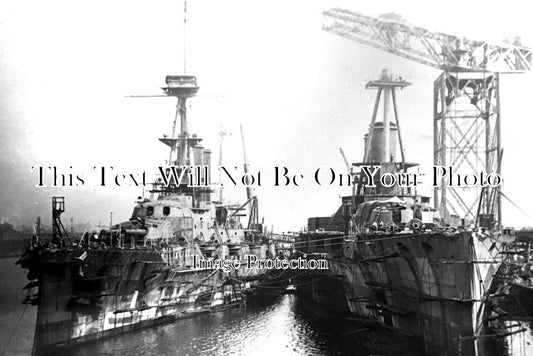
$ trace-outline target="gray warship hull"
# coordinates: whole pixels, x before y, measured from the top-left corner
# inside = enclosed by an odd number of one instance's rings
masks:
[[[248,284],[244,279],[254,279],[260,272],[256,270],[226,272],[216,269],[175,268],[167,264],[157,250],[93,249],[70,249],[72,250],[44,251],[27,266],[31,273],[38,273],[37,283],[38,293],[34,302],[38,307],[34,347],[34,355],[46,355],[60,349],[107,336],[111,336],[193,315],[197,313],[241,305],[244,300],[243,294]]]
[[[473,232],[464,231],[451,233],[396,234],[379,237],[375,235],[353,239],[349,236],[338,253],[312,253],[319,251],[302,247],[303,251],[311,251],[307,258],[327,255],[330,270],[321,276],[311,275],[300,281],[304,285],[297,291],[304,297],[322,305],[328,305],[329,312],[344,312],[402,334],[411,339],[413,347],[428,354],[439,355],[471,355],[484,354],[480,336],[483,332],[486,312],[484,297],[491,288],[493,277],[500,265],[495,258],[498,247],[490,237],[476,236]],[[322,239],[327,235],[320,234]]]
[[[499,265],[493,257],[498,252],[492,240],[475,236],[469,232],[456,233],[426,233],[414,235],[397,235],[371,241],[358,240],[347,244],[343,251],[342,257],[331,261],[332,273],[340,277],[350,311],[376,320],[382,325],[396,329],[413,337],[421,348],[429,354],[442,355],[475,355],[478,351],[477,336],[482,327],[483,315],[485,311],[483,297],[489,289],[494,275]]]

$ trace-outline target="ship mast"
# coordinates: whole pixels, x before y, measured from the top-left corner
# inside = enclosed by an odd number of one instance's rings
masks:
[[[189,155],[190,149],[195,147],[201,140],[194,135],[190,137],[188,132],[187,109],[187,99],[194,97],[199,89],[196,82],[196,77],[191,75],[174,75],[165,77],[167,86],[162,89],[167,96],[172,96],[177,98],[176,112],[172,130],[172,134],[170,138],[166,137],[160,139],[160,141],[168,145],[170,149],[169,165],[182,166],[190,164]],[[180,119],[180,132],[176,138],[176,127],[178,115]]]
[[[242,145],[243,155],[243,161],[244,174],[247,175],[249,174],[249,165],[247,159],[245,144],[244,138],[244,134],[242,125],[241,123],[240,128]],[[246,186],[246,191],[247,199],[249,202],[252,198],[252,190],[251,186],[247,185]],[[251,212],[251,205],[250,207],[250,214]]]
[[[167,76],[166,81],[167,87],[163,89],[166,95],[176,97],[177,101],[175,117],[173,123],[172,132],[170,140],[160,140],[170,146],[170,154],[168,164],[171,165],[182,166],[190,164],[189,155],[191,147],[194,147],[199,140],[191,140],[195,142],[190,142],[188,133],[187,110],[187,99],[195,96],[199,88],[196,83],[196,76],[187,76],[186,30],[187,22],[187,1],[184,1],[183,24],[183,75],[173,76]],[[176,140],[176,128],[178,117],[180,118],[180,134]],[[175,160],[172,159],[177,150],[177,156]]]
[[[184,1],[184,10],[183,23],[184,21],[183,30],[183,73],[185,74],[187,73],[186,68],[187,60],[186,55],[187,51],[186,42],[187,37],[186,37],[187,17],[187,1]]]
[[[195,76],[186,74],[186,36],[187,14],[187,3],[185,0],[183,19],[184,17],[183,40],[184,48],[183,67],[184,74],[180,75],[167,75],[166,80],[167,86],[162,88],[166,95],[177,99],[176,109],[170,138],[166,135],[158,140],[170,147],[168,165],[180,167],[179,170],[186,166],[190,166],[192,162],[190,158],[191,150],[197,148],[195,151],[203,151],[198,153],[194,163],[198,165],[207,163],[210,159],[206,157],[210,152],[204,152],[203,147],[197,145],[202,140],[194,135],[190,136],[188,131],[187,108],[187,100],[195,96],[199,89]],[[153,191],[164,192],[181,192],[194,194],[192,190],[185,186],[189,184],[187,173],[179,186],[175,182],[167,189],[163,188]],[[179,116],[180,127],[179,134],[175,135]]]
[[[222,177],[221,168],[223,164],[223,145],[224,137],[233,134],[222,128],[220,130],[218,133],[219,141],[219,156],[218,165],[219,169],[218,170],[219,174],[218,179],[219,188],[218,195],[218,200],[221,204],[223,200],[223,192]]]
[[[386,172],[395,173],[398,165],[405,173],[406,169],[414,165],[406,162],[400,127],[395,93],[397,89],[402,89],[411,84],[400,78],[395,79],[384,69],[378,80],[374,80],[367,83],[366,89],[376,89],[377,93],[370,125],[369,131],[365,138],[365,146],[363,162],[353,164],[357,166],[376,166],[380,167],[382,173]],[[376,191],[365,191],[365,195],[393,196],[406,194],[398,187],[384,187],[379,184]],[[365,179],[359,179],[356,194],[353,194],[353,206],[357,205],[360,201],[365,183]],[[383,97],[383,118],[381,122],[376,122],[381,97]],[[398,161],[396,155],[396,138],[398,138],[401,156],[401,161]],[[393,114],[395,121],[391,121]],[[393,108],[391,108],[391,99]]]

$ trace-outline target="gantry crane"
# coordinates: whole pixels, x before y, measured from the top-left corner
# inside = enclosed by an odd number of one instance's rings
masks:
[[[347,10],[335,8],[324,12],[324,30],[361,43],[443,71],[434,83],[434,165],[450,167],[456,172],[466,169],[476,172],[500,172],[502,154],[500,120],[500,73],[518,73],[531,70],[533,52],[519,43],[494,45],[484,41],[471,40],[414,26],[402,20],[400,16],[391,13],[378,17],[369,16]],[[453,215],[466,219],[472,225],[490,228],[501,228],[501,198],[498,188],[471,189],[448,186],[447,181],[443,179],[439,187],[434,188],[434,204],[444,218]]]

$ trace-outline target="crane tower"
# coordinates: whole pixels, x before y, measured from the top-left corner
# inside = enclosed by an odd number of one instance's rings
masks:
[[[343,9],[335,8],[324,12],[324,30],[361,43],[443,71],[434,82],[434,165],[452,167],[453,171],[495,172],[500,174],[502,153],[501,142],[500,87],[500,73],[518,73],[531,70],[533,52],[517,43],[496,45],[483,41],[472,40],[429,30],[409,24],[395,14],[388,14],[378,17],[374,17]],[[492,229],[501,227],[501,199],[498,188],[473,188],[449,186],[444,178],[440,185],[434,189],[434,205],[445,219],[453,215],[463,218],[470,224]]]

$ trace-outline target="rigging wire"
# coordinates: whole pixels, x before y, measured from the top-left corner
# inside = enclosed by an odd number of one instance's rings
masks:
[[[504,197],[510,203],[521,212],[528,218],[532,221],[533,221],[533,218],[526,213],[522,208],[515,203],[507,196],[500,190],[498,190],[498,193]]]
[[[347,239],[347,237],[356,237],[351,235],[345,236],[340,236],[332,238],[317,239],[306,241],[295,241],[293,244],[303,245],[316,242],[339,239],[343,239],[345,241],[334,243],[329,244],[331,245],[335,245],[348,243],[352,243],[354,244],[359,243],[363,243],[379,241],[383,241],[401,239],[408,239],[406,238],[415,239],[425,235],[425,232],[417,235],[407,234],[400,234],[392,236],[368,239],[358,239],[360,240]]]
[[[2,354],[2,356],[6,355],[8,350],[8,348],[13,336],[14,336],[15,332],[19,325],[24,315],[27,308],[28,304],[25,304],[24,308],[17,322],[14,327],[8,340],[5,346],[5,348]]]

